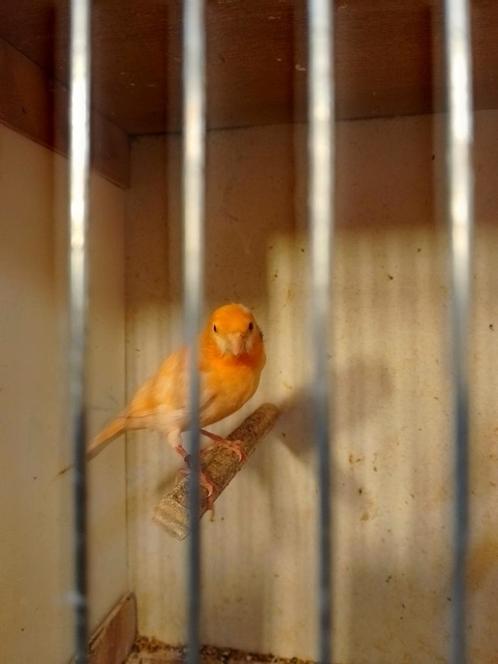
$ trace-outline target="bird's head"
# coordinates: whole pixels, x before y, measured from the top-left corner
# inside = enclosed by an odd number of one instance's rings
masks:
[[[216,309],[211,315],[206,328],[206,333],[222,355],[230,354],[236,358],[248,353],[250,354],[262,340],[262,334],[252,313],[244,306],[240,304],[229,304]]]

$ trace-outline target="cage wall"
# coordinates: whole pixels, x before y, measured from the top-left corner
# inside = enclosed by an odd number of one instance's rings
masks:
[[[447,240],[442,206],[444,166],[443,119],[437,115],[337,123],[337,237],[334,279],[334,331],[330,370],[336,383],[333,464],[335,658],[347,664],[448,661],[451,551],[452,457],[449,423]],[[305,126],[280,126],[208,132],[205,288],[208,309],[227,301],[241,301],[252,308],[265,333],[268,361],[259,391],[245,409],[213,429],[225,433],[257,404],[270,400],[283,407],[282,419],[216,504],[215,523],[203,519],[203,642],[293,657],[316,657],[316,482],[308,401],[310,358],[308,331],[309,244],[306,225]],[[498,294],[494,255],[498,247],[498,203],[494,175],[498,161],[498,112],[476,113],[476,231],[472,352],[472,537],[469,568],[471,661],[493,663],[498,645],[494,621],[498,603],[496,485],[493,463],[498,453],[498,433],[494,416],[497,367],[495,316]],[[127,390],[129,395],[182,339],[180,179],[180,137],[138,137],[132,145],[132,181],[127,210]],[[127,442],[127,498],[130,583],[138,595],[139,631],[173,644],[184,641],[186,546],[170,539],[149,518],[162,490],[178,469],[176,454],[154,433],[132,433]]]
[[[67,427],[68,397],[66,390],[66,328],[67,299],[64,287],[67,256],[64,236],[67,216],[67,159],[0,125],[0,263],[3,269],[0,284],[0,345],[2,352],[0,367],[0,410],[2,439],[0,461],[4,476],[0,485],[0,520],[2,524],[0,552],[1,584],[0,633],[0,662],[66,663],[73,652],[73,613],[71,593],[73,585],[71,471],[59,474],[72,461],[72,447]],[[89,425],[91,434],[122,405],[124,394],[124,227],[125,191],[94,174],[91,180],[89,355]],[[106,463],[92,466],[89,476],[89,568],[91,625],[95,626],[127,589],[127,563],[124,447],[116,446],[107,453]]]

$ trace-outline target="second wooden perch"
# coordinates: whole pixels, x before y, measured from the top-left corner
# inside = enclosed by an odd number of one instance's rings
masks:
[[[233,441],[240,441],[242,451],[247,455],[243,461],[239,461],[234,453],[225,447],[213,445],[201,450],[200,457],[202,467],[214,484],[215,490],[212,498],[214,502],[242,467],[247,459],[253,452],[258,442],[273,426],[279,415],[279,409],[272,404],[264,404],[248,417],[226,438]],[[154,521],[164,527],[167,532],[180,541],[188,535],[188,481],[186,477],[178,481],[174,488],[164,495],[155,509],[153,517]],[[200,517],[204,515],[208,507],[206,490],[201,487],[201,496]]]

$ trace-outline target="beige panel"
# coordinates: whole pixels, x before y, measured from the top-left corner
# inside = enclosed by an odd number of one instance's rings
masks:
[[[0,557],[0,661],[27,664],[63,664],[72,652],[72,614],[69,602],[72,579],[72,510],[71,473],[58,477],[58,473],[71,459],[71,449],[64,420],[68,403],[64,379],[65,252],[63,234],[66,215],[67,160],[0,126],[0,308],[3,318],[0,327],[0,407],[1,429],[0,464],[2,479],[0,483],[1,536]],[[122,405],[124,381],[124,311],[123,246],[124,192],[100,177],[92,177],[90,352],[89,372],[90,426],[92,431]],[[118,447],[95,460],[90,469],[89,527],[91,535],[90,557],[91,613],[92,627],[98,623],[127,588],[124,462],[123,449]]]
[[[422,664],[447,661],[451,593],[449,572],[451,487],[446,322],[445,242],[439,194],[443,159],[440,118],[418,117],[338,124],[338,232],[334,289],[335,355],[329,361],[336,383],[333,504],[335,524],[335,658],[342,664]],[[204,579],[203,641],[209,643],[289,656],[315,656],[316,487],[308,405],[310,353],[307,335],[309,251],[305,222],[305,129],[281,126],[209,133],[208,144],[208,178],[206,292],[209,306],[237,299],[254,308],[265,332],[269,360],[260,389],[247,409],[269,399],[287,408],[275,430],[219,500],[215,523],[203,522]],[[496,352],[498,281],[494,258],[498,249],[496,178],[498,113],[477,113],[477,225],[475,277],[476,295],[472,353],[473,405],[472,436],[473,540],[470,570],[472,662],[494,663],[498,644],[494,621],[498,605],[496,482],[495,466],[498,443],[495,408],[498,369]],[[128,218],[127,388],[130,393],[181,340],[180,140],[149,137],[134,142]],[[150,519],[162,486],[180,465],[175,455],[155,434],[132,434],[128,446],[129,551],[132,585],[138,596],[139,632],[176,644],[184,639],[186,545],[170,539]],[[242,413],[214,428],[225,433]]]

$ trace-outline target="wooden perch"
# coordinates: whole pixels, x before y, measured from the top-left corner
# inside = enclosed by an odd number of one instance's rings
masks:
[[[201,450],[200,457],[202,468],[213,482],[215,488],[212,498],[213,503],[227,486],[236,474],[240,471],[248,457],[252,454],[258,442],[273,426],[279,415],[279,411],[277,407],[271,404],[264,404],[248,417],[226,439],[233,441],[239,441],[242,450],[246,456],[245,460],[239,461],[234,453],[225,447],[213,445]],[[188,535],[188,477],[179,480],[173,488],[162,497],[154,512],[153,520],[165,528],[168,533],[179,540],[183,540]],[[208,510],[207,491],[201,486],[201,496],[200,517]]]

